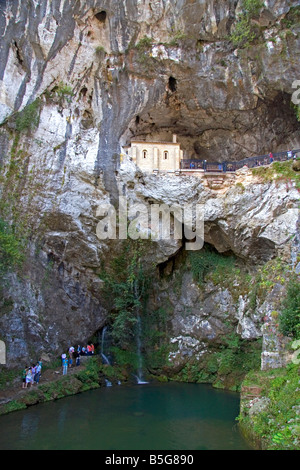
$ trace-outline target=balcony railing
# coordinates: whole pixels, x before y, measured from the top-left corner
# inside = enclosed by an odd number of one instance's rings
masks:
[[[299,148],[295,150],[273,153],[271,158],[270,154],[251,157],[238,161],[214,162],[207,162],[206,160],[190,159],[185,159],[181,160],[180,165],[181,170],[202,170],[208,172],[234,172],[244,167],[252,168],[271,164],[274,161],[284,161],[289,160],[295,158],[295,156],[300,150]]]

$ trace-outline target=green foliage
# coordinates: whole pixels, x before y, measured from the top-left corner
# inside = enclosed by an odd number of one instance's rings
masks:
[[[16,130],[19,132],[30,131],[37,127],[39,123],[40,105],[40,100],[36,99],[35,101],[25,107],[22,111],[17,114],[16,119]]]
[[[300,105],[296,105],[292,103],[291,105],[294,111],[298,122],[300,122]]]
[[[230,36],[230,39],[234,46],[239,48],[243,48],[247,47],[259,36],[260,32],[259,28],[251,22],[251,19],[259,14],[260,11],[264,4],[264,2],[260,0],[243,0],[242,5],[242,13],[239,14],[237,22],[233,31]]]
[[[264,1],[260,0],[243,0],[242,4],[242,8],[249,18],[251,18],[259,15],[260,11],[263,7],[264,5]]]
[[[288,266],[279,256],[267,262],[262,266],[257,269],[257,273],[255,277],[250,276],[247,285],[247,293],[249,301],[249,307],[253,312],[256,309],[258,302],[262,303],[265,299],[267,294],[274,288],[275,284],[285,285],[287,281],[288,270]],[[278,302],[277,309],[281,308]]]
[[[20,377],[20,382],[21,384],[21,380],[20,371],[15,369],[7,369],[3,367],[0,367],[0,390],[4,389],[8,386],[12,386],[15,380],[19,377]]]
[[[245,190],[245,187],[241,182],[237,182],[235,186],[242,192],[246,191]]]
[[[245,382],[248,386],[254,385],[259,386],[262,390],[262,396],[267,399],[267,406],[260,411],[249,416],[249,404],[242,402],[241,411],[239,418],[240,423],[243,429],[250,431],[254,437],[262,442],[264,449],[271,450],[300,450],[299,431],[300,431],[298,415],[300,410],[299,391],[299,367],[292,364],[283,369],[273,369],[270,371],[261,371],[251,375]]]
[[[101,53],[105,54],[106,52],[103,46],[97,46],[95,49],[96,54],[103,54]]]
[[[114,359],[114,361],[117,365],[122,366],[129,367],[133,369],[137,369],[138,365],[138,359],[137,352],[132,350],[126,350],[115,346],[111,346],[110,350],[113,355]]]
[[[44,93],[46,100],[50,100],[51,102],[56,103],[62,106],[64,102],[65,101],[69,103],[71,102],[71,99],[74,95],[74,93],[71,86],[66,84],[62,82],[59,82],[59,84],[55,86],[50,90],[46,90]]]
[[[16,400],[13,400],[11,401],[5,405],[4,405],[3,409],[0,410],[0,415],[10,413],[14,411],[18,411],[24,409],[26,409],[26,405],[23,403],[21,403]]]
[[[98,357],[92,357],[87,361],[85,369],[76,374],[76,377],[82,382],[86,385],[98,384],[99,378],[100,363]]]
[[[292,6],[289,11],[285,17],[281,19],[281,23],[285,28],[290,29],[296,26],[296,27],[299,26],[300,22],[300,6],[296,6],[294,7]]]
[[[261,345],[260,341],[256,341],[242,340],[234,331],[225,338],[225,345],[221,347],[221,351],[218,355],[218,360],[219,366],[218,373],[221,375],[226,375],[234,372],[238,378],[245,375],[248,372],[253,369],[259,369],[261,357]]]
[[[282,303],[283,308],[281,314],[279,318],[279,328],[282,333],[287,336],[291,336],[296,339],[300,339],[300,298],[299,279],[295,274],[290,280],[288,284],[286,296]]]
[[[204,247],[202,250],[189,252],[189,259],[194,280],[200,284],[204,282],[205,277],[208,273],[212,273],[214,280],[218,283],[219,277],[224,278],[227,274],[233,270],[235,263],[235,258],[232,256],[228,256],[222,255],[218,253],[214,250],[207,247]]]
[[[0,218],[0,275],[7,271],[13,269],[19,268],[24,260],[24,252],[23,241],[16,235],[16,231],[14,227],[10,226],[7,222]]]
[[[153,57],[151,53],[151,48],[154,41],[150,38],[144,35],[136,45],[131,48],[137,51],[135,56],[137,61],[140,66],[142,71],[147,74],[157,72],[158,60]]]
[[[276,162],[276,160],[273,164],[267,167],[261,167],[252,169],[253,175],[259,177],[263,183],[272,181],[279,182],[285,182],[288,186],[294,181],[297,189],[300,190],[300,173],[293,170],[293,161]]]
[[[142,51],[144,51],[151,48],[153,42],[151,38],[146,36],[142,37],[138,43],[137,43],[135,47],[139,50]]]
[[[57,95],[61,98],[63,98],[63,99],[67,97],[73,96],[73,92],[72,87],[62,82],[60,82],[56,90],[55,90]]]
[[[133,241],[128,239],[123,245],[121,254],[110,261],[109,265],[101,275],[104,282],[104,292],[108,302],[110,330],[113,344],[110,351],[113,355],[114,363],[121,366],[128,366],[135,370],[138,366],[137,345],[136,340],[139,326],[144,365],[150,369],[161,368],[166,364],[169,350],[167,324],[170,312],[168,307],[151,310],[147,308],[148,294],[151,277],[145,272],[142,261],[144,245],[142,240]],[[138,325],[138,318],[142,319]]]
[[[257,281],[258,283],[258,289],[261,291],[268,291],[272,289],[276,283],[284,285],[286,281],[286,276],[288,269],[288,267],[280,257],[277,257],[267,262],[265,265],[264,265],[258,269]]]
[[[140,246],[137,240],[134,248],[128,243],[124,243],[122,254],[111,261],[111,272],[104,272],[101,276],[105,285],[105,291],[111,305],[110,321],[111,325],[111,334],[113,339],[114,345],[122,349],[131,349],[133,344],[136,331],[137,318],[138,312],[142,311],[143,302],[146,295],[148,284],[140,259]]]
[[[167,324],[170,313],[169,308],[161,308],[154,310],[147,310],[147,314],[143,318],[143,343],[145,351],[145,365],[148,367],[153,369],[160,368],[166,365],[170,348],[168,342],[168,333]]]
[[[177,46],[183,41],[186,39],[187,39],[187,35],[183,32],[179,30],[171,33],[171,38],[169,42],[169,43],[166,44],[166,46]]]
[[[261,352],[261,340],[251,341],[242,339],[233,331],[223,338],[224,343],[217,349],[208,351],[206,355],[202,357],[201,361],[195,360],[189,361],[176,377],[176,379],[189,382],[206,383],[211,383],[214,387],[221,388],[227,388],[236,391],[240,390],[241,384],[247,373],[252,370],[259,370],[260,366]]]
[[[254,40],[257,36],[257,32],[254,29],[252,25],[249,21],[246,15],[241,15],[238,21],[235,26],[234,30],[231,35],[230,39],[234,46],[240,48],[245,48],[249,46]]]

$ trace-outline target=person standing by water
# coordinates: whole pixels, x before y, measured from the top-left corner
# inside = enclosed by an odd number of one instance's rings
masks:
[[[32,386],[33,384],[33,379],[32,370],[30,366],[28,370],[27,369],[26,379],[26,383],[25,387],[26,389],[29,382]]]
[[[32,385],[35,383],[35,379],[37,364],[32,364],[31,370],[32,374],[32,380],[33,378]]]
[[[26,379],[27,371],[28,367],[27,366],[23,369],[22,376],[22,388],[26,388]]]
[[[66,375],[68,370],[68,360],[66,356],[66,354],[62,354],[62,363],[63,371],[63,375]]]
[[[75,362],[76,366],[79,366],[80,364],[80,356],[79,352],[75,352],[74,354],[75,358]]]
[[[74,354],[75,350],[73,346],[72,345],[69,349],[69,367],[71,367],[73,363]]]
[[[36,372],[34,378],[34,380],[38,386],[39,382],[39,381],[41,373],[41,364],[39,361],[36,366]]]

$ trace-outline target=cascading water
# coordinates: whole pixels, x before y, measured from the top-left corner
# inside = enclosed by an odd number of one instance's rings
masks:
[[[140,315],[139,308],[137,305],[136,309],[137,313],[136,334],[137,350],[138,364],[137,375],[135,376],[138,384],[146,384],[149,382],[146,382],[143,378],[143,367],[142,346],[142,341],[141,343],[142,331],[141,319]],[[136,281],[134,284],[134,288],[135,298],[137,301],[138,297],[138,289]]]
[[[105,364],[111,365],[109,358],[107,356],[104,352],[106,347],[107,341],[107,327],[105,326],[102,331],[101,340],[101,356]],[[112,384],[109,380],[105,378],[105,382],[107,387],[113,386],[112,385]]]
[[[109,358],[104,354],[104,352],[106,344],[106,340],[107,326],[105,326],[102,331],[101,344],[101,356],[105,364],[111,365]]]

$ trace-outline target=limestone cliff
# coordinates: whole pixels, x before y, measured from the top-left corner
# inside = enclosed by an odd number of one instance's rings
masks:
[[[294,265],[297,247],[298,192],[293,184],[260,181],[242,174],[229,186],[219,191],[210,188],[197,178],[144,175],[127,160],[120,166],[120,155],[131,137],[163,140],[176,132],[186,156],[217,160],[236,160],[270,151],[300,147],[299,128],[295,112],[291,105],[292,83],[299,78],[299,30],[297,1],[268,1],[251,20],[260,30],[254,42],[238,50],[230,38],[241,10],[240,2],[169,0],[147,1],[49,0],[20,2],[0,1],[0,25],[2,41],[0,51],[1,122],[0,141],[2,217],[23,227],[28,249],[22,272],[7,274],[3,286],[0,330],[7,347],[7,360],[9,365],[44,352],[56,355],[70,344],[86,341],[106,323],[107,314],[102,293],[101,268],[118,250],[117,241],[100,241],[96,235],[97,207],[105,202],[117,205],[121,194],[130,202],[177,204],[201,202],[205,207],[205,241],[221,253],[232,253],[248,267],[281,256]],[[249,316],[246,296],[238,298],[238,308],[232,306],[230,295],[210,284],[207,293],[213,299],[222,296],[214,318],[211,302],[205,303],[187,273],[182,279],[183,293],[173,295],[168,287],[159,286],[174,306],[171,334],[179,342],[180,336],[195,344],[197,354],[204,339],[221,335],[224,325],[217,317],[231,309],[243,337],[261,336],[260,323],[267,307]],[[164,267],[182,251],[181,241],[156,242],[146,257],[150,266]],[[188,318],[181,313],[188,304],[192,310]]]

